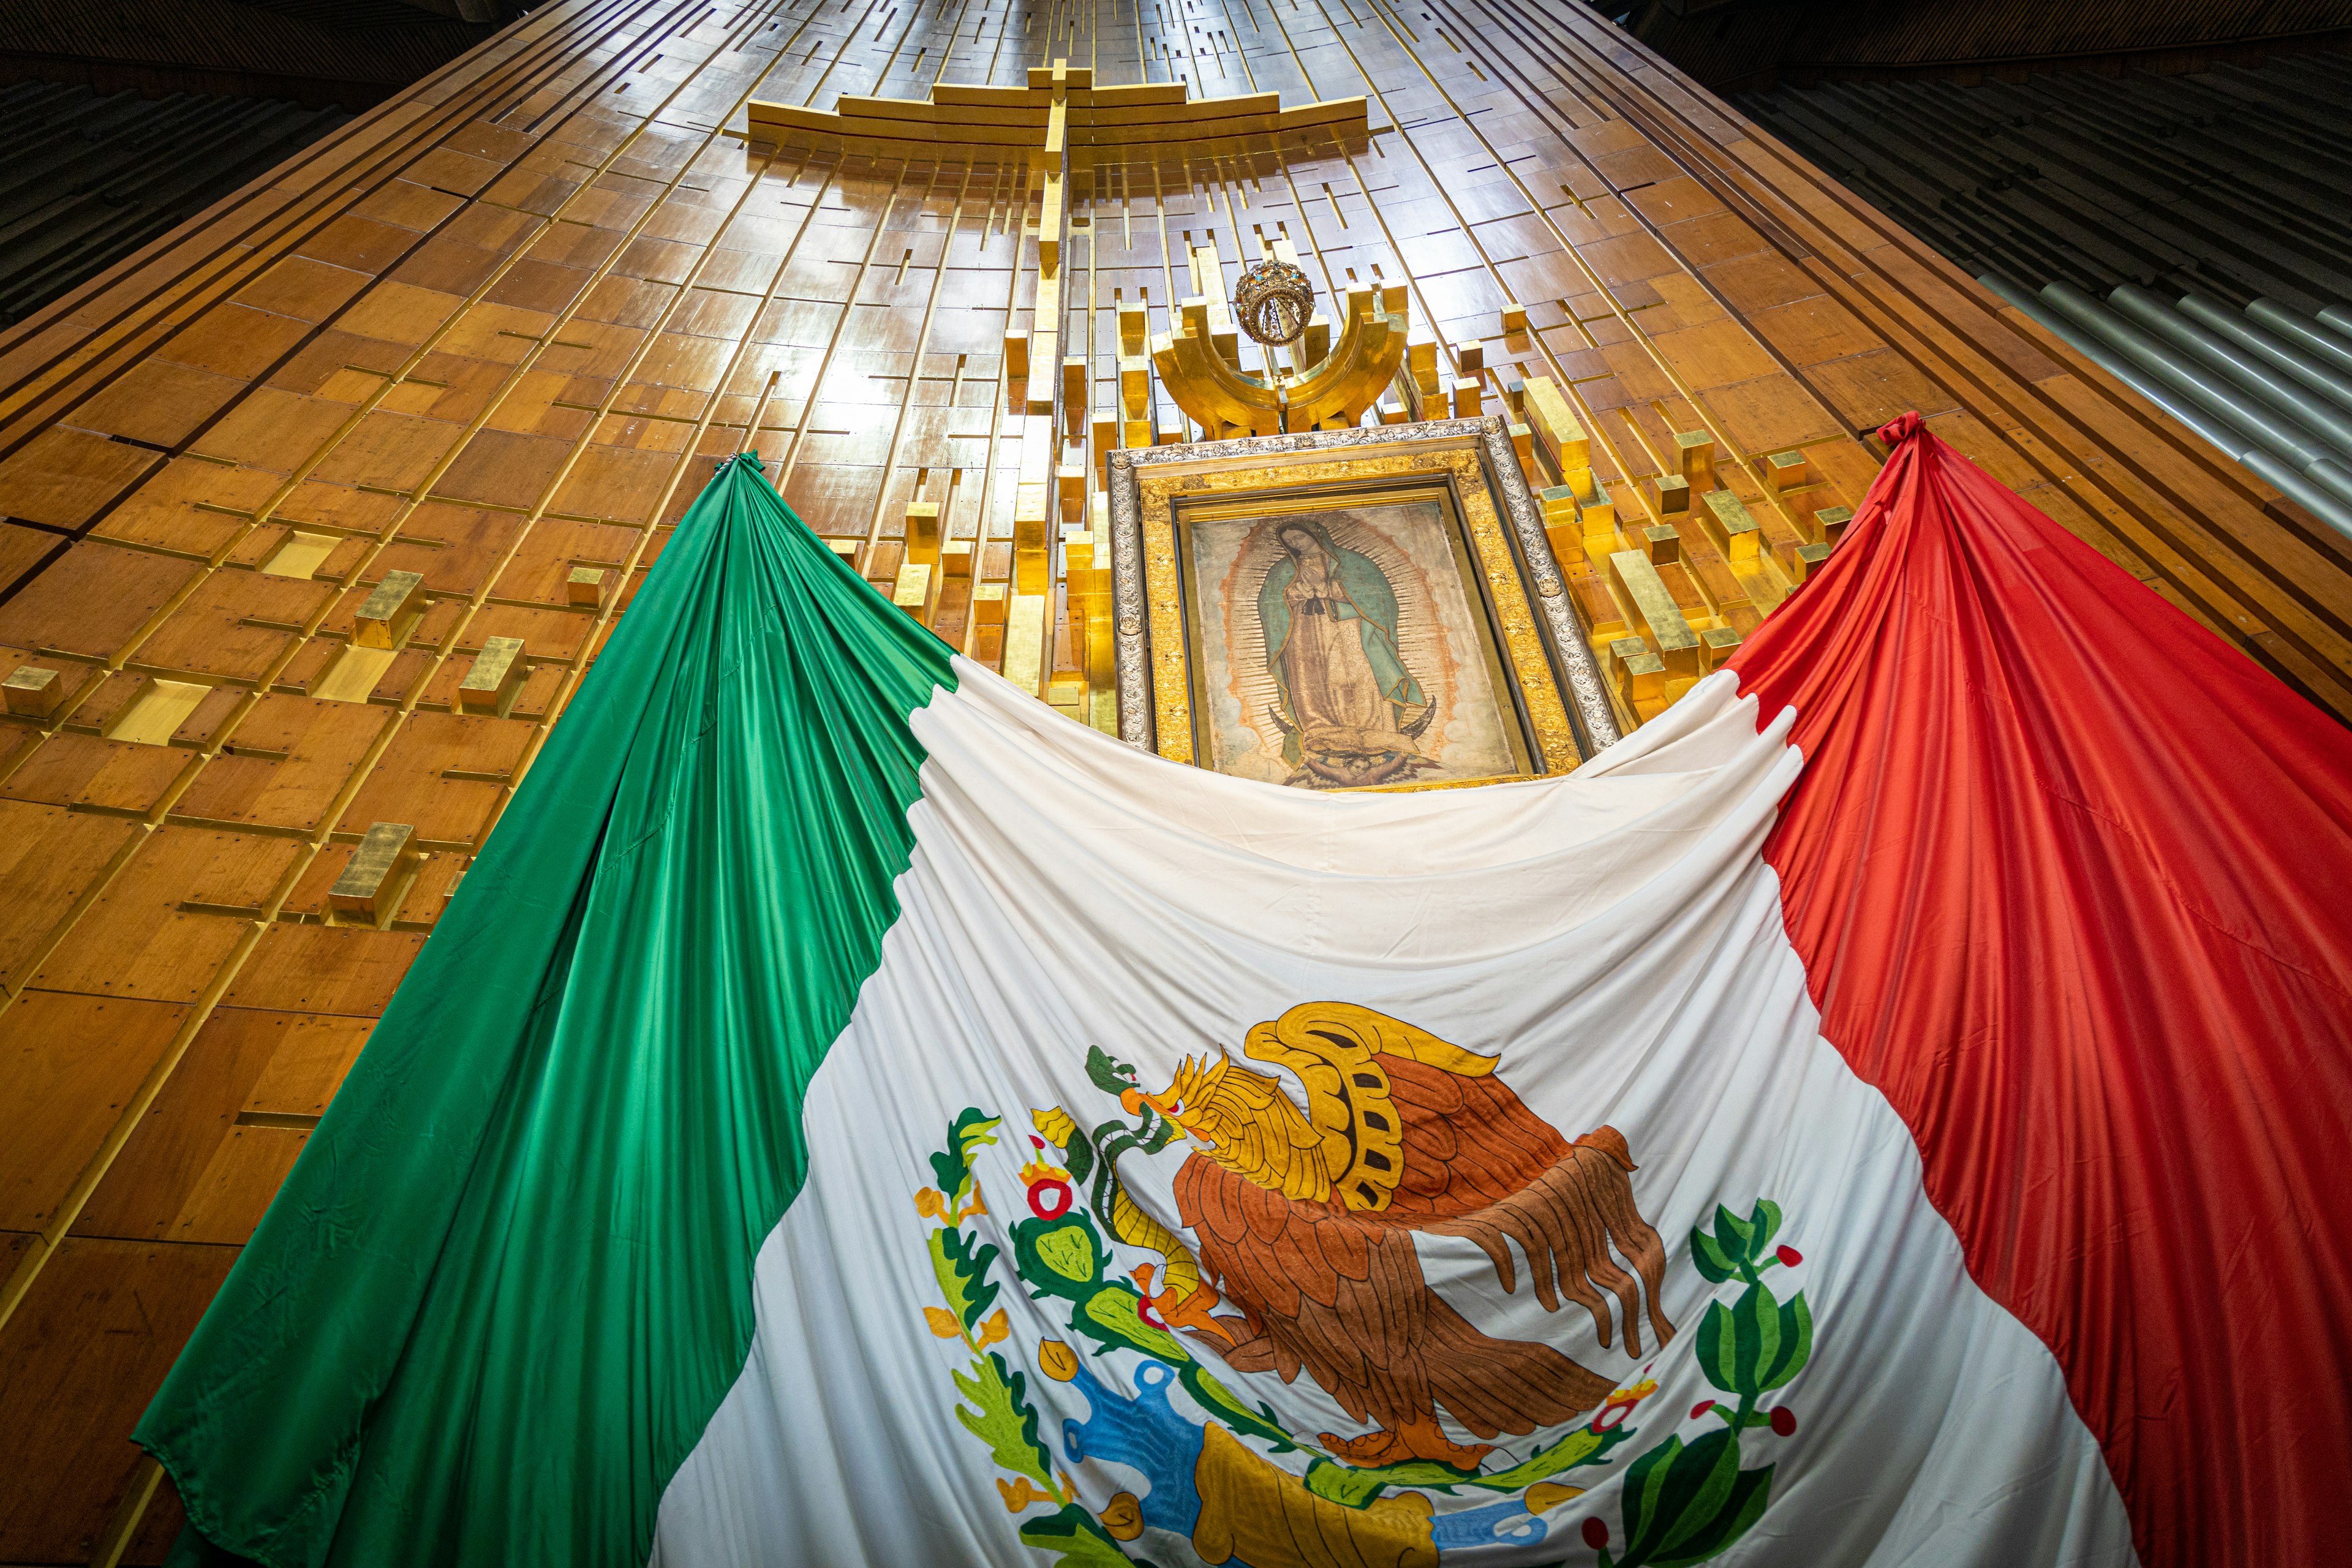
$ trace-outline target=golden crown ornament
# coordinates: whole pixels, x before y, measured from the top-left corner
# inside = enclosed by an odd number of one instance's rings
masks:
[[[1316,293],[1305,271],[1296,265],[1269,258],[1251,265],[1240,275],[1234,300],[1238,325],[1252,339],[1269,347],[1286,345],[1301,336],[1309,321]]]

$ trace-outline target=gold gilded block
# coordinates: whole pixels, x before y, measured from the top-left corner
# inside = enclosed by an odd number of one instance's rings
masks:
[[[1757,560],[1763,536],[1759,524],[1734,492],[1725,489],[1708,491],[1704,497],[1705,508],[1698,513],[1701,521],[1727,560],[1739,563]]]
[[[1706,431],[1679,432],[1675,437],[1677,451],[1679,474],[1694,489],[1702,491],[1715,488],[1714,478],[1715,447],[1712,436]]]
[[[568,574],[566,584],[567,603],[575,607],[601,608],[604,601],[607,573],[602,569],[588,567],[573,567]]]
[[[1089,395],[1087,358],[1083,355],[1066,355],[1062,363],[1062,400],[1065,416],[1073,419],[1082,418],[1088,405]]]
[[[1484,354],[1483,342],[1476,339],[1456,342],[1455,355],[1457,372],[1464,376],[1474,376],[1484,369]]]
[[[370,826],[329,892],[329,907],[338,914],[363,917],[380,921],[394,911],[419,858],[412,845],[414,827],[406,824],[378,822]]]
[[[1147,355],[1150,336],[1148,306],[1140,302],[1122,302],[1118,306],[1117,316],[1120,356],[1140,357]]]
[[[1392,390],[1382,395],[1377,405],[1377,413],[1380,423],[1383,425],[1395,425],[1409,422],[1411,413]]]
[[[1039,222],[1038,245],[1041,269],[1050,271],[1058,268],[1061,237],[1066,219],[1066,193],[1064,178],[1058,174],[1049,174],[1045,179]]]
[[[1523,333],[1527,329],[1528,323],[1526,309],[1522,304],[1512,302],[1502,306],[1500,320],[1503,334]]]
[[[1049,574],[1047,552],[1051,502],[1050,488],[1046,485],[1024,483],[1016,486],[1013,528],[1013,575],[1016,594],[1034,595],[1045,593]]]
[[[1433,395],[1438,391],[1437,344],[1432,338],[1408,339],[1406,353],[1406,367],[1414,385],[1424,395]]]
[[[1157,428],[1154,444],[1161,446],[1182,444],[1187,440],[1187,430],[1182,421],[1162,422]]]
[[[383,649],[397,647],[425,605],[422,574],[413,571],[394,571],[387,573],[357,611],[354,639],[360,647]]]
[[[1765,460],[1765,476],[1768,485],[1778,494],[1810,482],[1811,478],[1809,458],[1800,449],[1770,454]]]
[[[1006,609],[1002,674],[1032,696],[1040,694],[1047,673],[1045,663],[1051,641],[1048,616],[1050,601],[1044,594],[1015,594],[1011,597]]]
[[[1854,514],[1852,508],[1842,506],[1821,508],[1813,513],[1813,519],[1822,542],[1833,545],[1841,541]]]
[[[1097,472],[1107,476],[1110,453],[1118,447],[1118,420],[1116,415],[1107,412],[1096,412],[1090,417],[1090,440]]]
[[[1514,416],[1523,419],[1527,418],[1526,401],[1526,383],[1521,377],[1511,376],[1505,379],[1502,387],[1505,402]]]
[[[1644,552],[1652,563],[1661,564],[1675,562],[1681,558],[1681,536],[1673,526],[1661,524],[1646,529],[1643,534]]]
[[[1137,421],[1147,419],[1150,412],[1150,360],[1142,355],[1124,355],[1118,361],[1118,373],[1121,410],[1127,420]]]
[[[983,628],[1001,628],[1005,623],[1010,593],[1008,584],[1001,582],[976,584],[971,594],[971,614],[974,626]]]
[[[1595,479],[1588,468],[1584,472],[1585,482],[1579,493],[1579,507],[1587,513],[1597,511],[1606,514],[1607,521],[1613,526],[1617,508],[1608,489]]]
[[[1605,489],[1594,481],[1589,489],[1579,496],[1579,513],[1588,551],[1604,551],[1613,547],[1618,510]]]
[[[5,708],[9,713],[45,719],[57,711],[65,691],[60,671],[25,664],[17,668],[0,685],[0,692],[5,692]]]
[[[525,639],[510,637],[488,637],[457,690],[457,707],[462,713],[499,714],[514,693],[521,689],[528,673],[523,657]]]
[[[1149,417],[1134,417],[1121,421],[1121,445],[1129,449],[1148,447],[1154,445],[1155,430]]]
[[[1029,332],[1024,329],[1007,331],[1003,341],[1004,369],[1008,379],[1024,382],[1029,374],[1030,347]]]
[[[1533,438],[1530,427],[1524,423],[1513,422],[1507,427],[1507,433],[1516,455],[1523,464],[1533,463]]]
[[[967,540],[954,540],[942,543],[940,559],[942,576],[951,579],[967,579],[971,577],[974,553],[974,542]]]
[[[1740,635],[1729,626],[1710,628],[1699,634],[1701,661],[1703,668],[1710,672],[1719,668],[1738,651],[1742,642]]]
[[[1640,718],[1649,718],[1664,699],[1665,666],[1640,637],[1614,639],[1610,646],[1610,664],[1614,685],[1626,704]]]
[[[1576,485],[1575,473],[1590,468],[1590,438],[1558,384],[1549,377],[1534,377],[1524,382],[1523,397],[1526,416],[1538,441],[1565,484]]]
[[[926,607],[929,602],[933,566],[928,563],[909,562],[901,565],[892,589],[892,602],[921,624],[928,624]]]
[[[1684,513],[1689,510],[1691,490],[1688,482],[1678,475],[1662,475],[1654,480],[1659,512],[1668,515]]]
[[[1083,465],[1065,465],[1058,468],[1056,474],[1060,516],[1065,522],[1083,521],[1086,516],[1086,505],[1087,491],[1087,473]]]
[[[1455,417],[1474,417],[1480,414],[1483,402],[1483,381],[1476,376],[1465,376],[1454,378],[1451,389],[1452,414]]]
[[[938,563],[941,542],[940,505],[936,502],[917,501],[907,504],[904,515],[904,561],[929,566]]]
[[[1794,552],[1793,566],[1790,575],[1795,582],[1801,583],[1809,579],[1812,573],[1829,559],[1835,547],[1826,543],[1814,543],[1801,546]]]
[[[1609,559],[1611,577],[1636,623],[1645,629],[1669,677],[1695,678],[1700,675],[1698,639],[1649,557],[1637,551],[1612,552]]]
[[[1579,523],[1579,512],[1574,493],[1564,487],[1550,487],[1539,492],[1545,531],[1558,563],[1565,569],[1586,559],[1585,542]]]
[[[1386,313],[1402,314],[1407,310],[1409,296],[1409,285],[1402,282],[1386,282],[1381,285],[1379,291],[1382,309]]]
[[[828,548],[854,570],[864,541],[852,538],[832,538],[824,541]]]

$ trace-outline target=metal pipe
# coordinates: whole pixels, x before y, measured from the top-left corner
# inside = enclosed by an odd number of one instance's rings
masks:
[[[2308,458],[2297,458],[2264,449],[2266,443],[2246,439],[2236,428],[2237,421],[2217,417],[2209,399],[2185,397],[2181,381],[2197,374],[2173,362],[2160,344],[2084,294],[2060,283],[2044,289],[2042,300],[2063,310],[2063,321],[2048,309],[2029,309],[2016,286],[1994,275],[1979,280],[2089,357],[2339,533],[2352,539],[2352,492],[2341,492],[2352,475],[2326,452],[2309,448]],[[2119,345],[2137,339],[2147,356],[2120,354]],[[2175,373],[2159,381],[2153,373],[2162,368]]]
[[[2352,470],[2329,459],[2322,459],[2309,466],[2305,471],[2309,478],[2343,498],[2347,504],[2352,504]]]
[[[2182,296],[2177,306],[2183,315],[2266,360],[2348,409],[2352,409],[2352,377],[2340,374],[2268,331],[2249,322],[2242,316],[2200,296],[2192,294]]]
[[[2183,317],[2160,298],[2134,285],[2123,284],[2110,293],[2109,302],[2125,314],[2177,347],[2211,364],[2237,387],[2268,401],[2339,451],[2352,458],[2352,416],[2308,391],[2263,361]]]
[[[2348,539],[2352,537],[2352,506],[2325,491],[2270,453],[2254,448],[2239,458],[2243,466]]]
[[[2352,339],[2342,338],[2329,328],[2267,298],[2255,300],[2245,308],[2248,317],[2347,372],[2352,372]]]
[[[2317,318],[2321,322],[2352,339],[2352,309],[2341,304],[2330,303],[2321,307],[2317,313]]]
[[[2241,453],[2250,445],[2263,446],[2290,459],[2298,471],[2316,459],[2336,456],[2284,416],[2259,404],[2186,360],[2144,331],[2120,319],[2098,301],[2069,285],[2053,281],[2042,289],[2042,298],[2086,330],[2095,333],[2152,374],[2207,409],[2213,416],[2240,432],[2237,441],[2222,443],[2224,449]]]
[[[2352,472],[2325,455],[2315,455],[2301,470],[2257,445],[2251,445],[2231,426],[2115,350],[2102,337],[2052,310],[2049,305],[1998,273],[1980,275],[1980,283],[2206,440],[2344,535],[2352,539]],[[2076,300],[2123,332],[2134,331],[2085,296],[2076,293]]]
[[[2053,311],[2046,303],[1999,273],[1981,274],[1978,281],[2105,371],[2177,419],[2207,442],[2235,457],[2246,444],[2234,429],[2212,418],[2203,409],[2150,376],[2101,340]]]

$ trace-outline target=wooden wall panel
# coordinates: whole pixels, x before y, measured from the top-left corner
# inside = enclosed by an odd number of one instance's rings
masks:
[[[805,522],[886,586],[898,568],[907,504],[935,501],[971,574],[946,581],[930,624],[981,662],[998,663],[1026,409],[1007,396],[1005,332],[1034,325],[1035,195],[1019,165],[809,153],[748,140],[750,97],[825,108],[844,91],[919,98],[935,81],[1013,83],[1056,53],[1111,81],[1370,100],[1370,142],[1163,147],[1077,170],[1060,323],[1097,409],[1116,399],[1116,303],[1145,299],[1155,328],[1190,286],[1184,247],[1214,245],[1229,288],[1249,235],[1288,237],[1320,290],[1401,283],[1415,326],[1496,409],[1513,381],[1551,378],[1591,432],[1595,470],[1629,525],[1677,528],[1677,602],[1742,634],[1770,611],[1786,579],[1728,563],[1695,521],[1657,509],[1678,431],[1711,433],[1722,478],[1787,548],[1812,507],[1857,502],[1877,468],[1865,428],[1912,406],[1990,469],[2336,715],[2352,714],[2352,595],[2345,549],[1876,215],[1570,0],[1189,1],[1181,9],[1058,0],[1035,12],[925,0],[877,17],[810,0],[558,0],[0,339],[0,658],[59,670],[60,710],[0,724],[0,1561],[79,1561],[99,1548],[133,1473],[130,1426],[664,541],[720,458],[754,448]],[[409,822],[430,858],[374,926],[339,923],[323,895],[375,820]],[[456,688],[490,637],[523,637],[528,681],[503,717],[455,713]],[[392,571],[422,573],[427,605],[394,649],[354,655],[357,608]],[[1093,722],[1108,716],[1077,668],[1064,606],[1047,695]],[[127,1561],[155,1562],[177,1517],[167,1487],[127,1540]],[[1767,494],[1761,459],[1796,447],[1816,477],[1795,502]],[[1588,562],[1566,561],[1572,590],[1603,630],[1623,614]],[[1099,476],[1084,425],[1061,430],[1060,460]],[[159,692],[174,702],[168,735],[133,721]],[[573,567],[607,573],[598,602],[573,603]]]
[[[124,1439],[236,1258],[235,1247],[74,1238],[65,1240],[26,1297],[0,1343],[0,1472],[11,1479],[0,1494],[0,1561],[26,1563],[86,1563],[138,1468],[139,1456]]]

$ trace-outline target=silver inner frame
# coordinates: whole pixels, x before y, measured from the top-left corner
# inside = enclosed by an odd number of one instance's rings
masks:
[[[1166,465],[1220,467],[1287,456],[1404,446],[1475,445],[1483,471],[1507,515],[1538,627],[1580,750],[1587,759],[1621,738],[1580,616],[1559,569],[1501,417],[1479,416],[1117,450],[1111,454],[1109,494],[1115,616],[1115,648],[1121,740],[1146,751],[1155,751],[1155,708],[1144,580],[1139,489],[1142,468]]]

